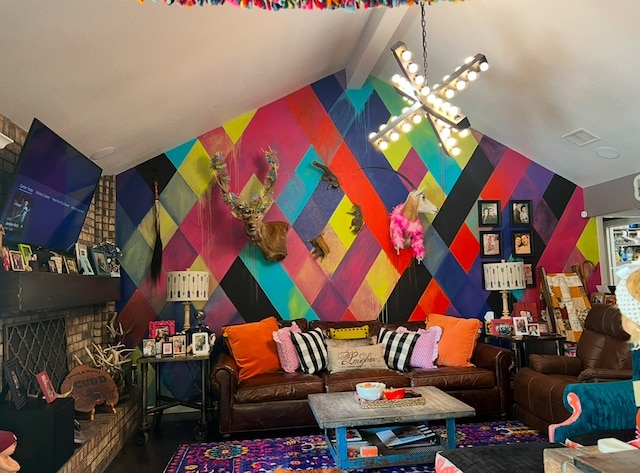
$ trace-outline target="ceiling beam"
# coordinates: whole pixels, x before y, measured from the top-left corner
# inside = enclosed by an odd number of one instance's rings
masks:
[[[409,7],[397,7],[393,8],[378,8],[373,11],[346,65],[347,88],[358,89],[362,87],[382,54],[389,52],[387,48],[404,17],[409,12]]]

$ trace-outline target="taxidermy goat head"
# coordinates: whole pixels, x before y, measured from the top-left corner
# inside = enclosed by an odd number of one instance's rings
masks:
[[[279,166],[276,152],[270,149],[264,152],[269,168],[264,184],[259,194],[254,195],[248,202],[240,199],[238,195],[229,189],[230,179],[226,162],[221,152],[217,152],[212,156],[210,165],[212,169],[217,183],[221,191],[222,200],[229,206],[234,217],[243,221],[245,234],[260,250],[266,260],[275,262],[280,261],[287,256],[286,239],[286,233],[289,227],[288,222],[263,222],[264,217],[274,201],[274,187]]]
[[[424,229],[418,214],[430,214],[435,215],[438,211],[438,207],[427,199],[422,190],[413,190],[409,194],[405,202],[396,206],[392,211],[390,218],[390,235],[397,254],[403,249],[412,248],[415,257],[419,264],[424,258],[425,253],[424,244]]]

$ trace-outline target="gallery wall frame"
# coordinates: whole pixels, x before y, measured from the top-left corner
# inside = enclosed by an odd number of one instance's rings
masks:
[[[479,200],[477,205],[478,217],[478,227],[499,227],[501,224],[501,215],[500,200]]]
[[[531,200],[510,200],[510,209],[512,226],[523,227],[532,227],[532,217]]]
[[[532,230],[515,230],[511,232],[512,238],[512,251],[515,256],[529,256],[533,255]]]
[[[482,257],[500,257],[502,254],[502,231],[479,231],[480,247],[480,252]]]

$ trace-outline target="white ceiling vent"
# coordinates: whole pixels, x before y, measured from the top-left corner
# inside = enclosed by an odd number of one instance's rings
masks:
[[[600,138],[586,130],[581,128],[574,131],[564,135],[562,137],[567,140],[576,145],[581,147],[600,140]]]

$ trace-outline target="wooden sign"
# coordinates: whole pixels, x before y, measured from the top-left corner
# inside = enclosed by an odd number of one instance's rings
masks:
[[[63,381],[61,390],[64,392],[71,390],[71,395],[75,402],[75,410],[82,412],[86,412],[91,413],[91,419],[93,420],[96,405],[105,404],[115,412],[115,406],[119,400],[119,395],[117,386],[110,374],[105,371],[85,365],[79,365],[72,370]]]

